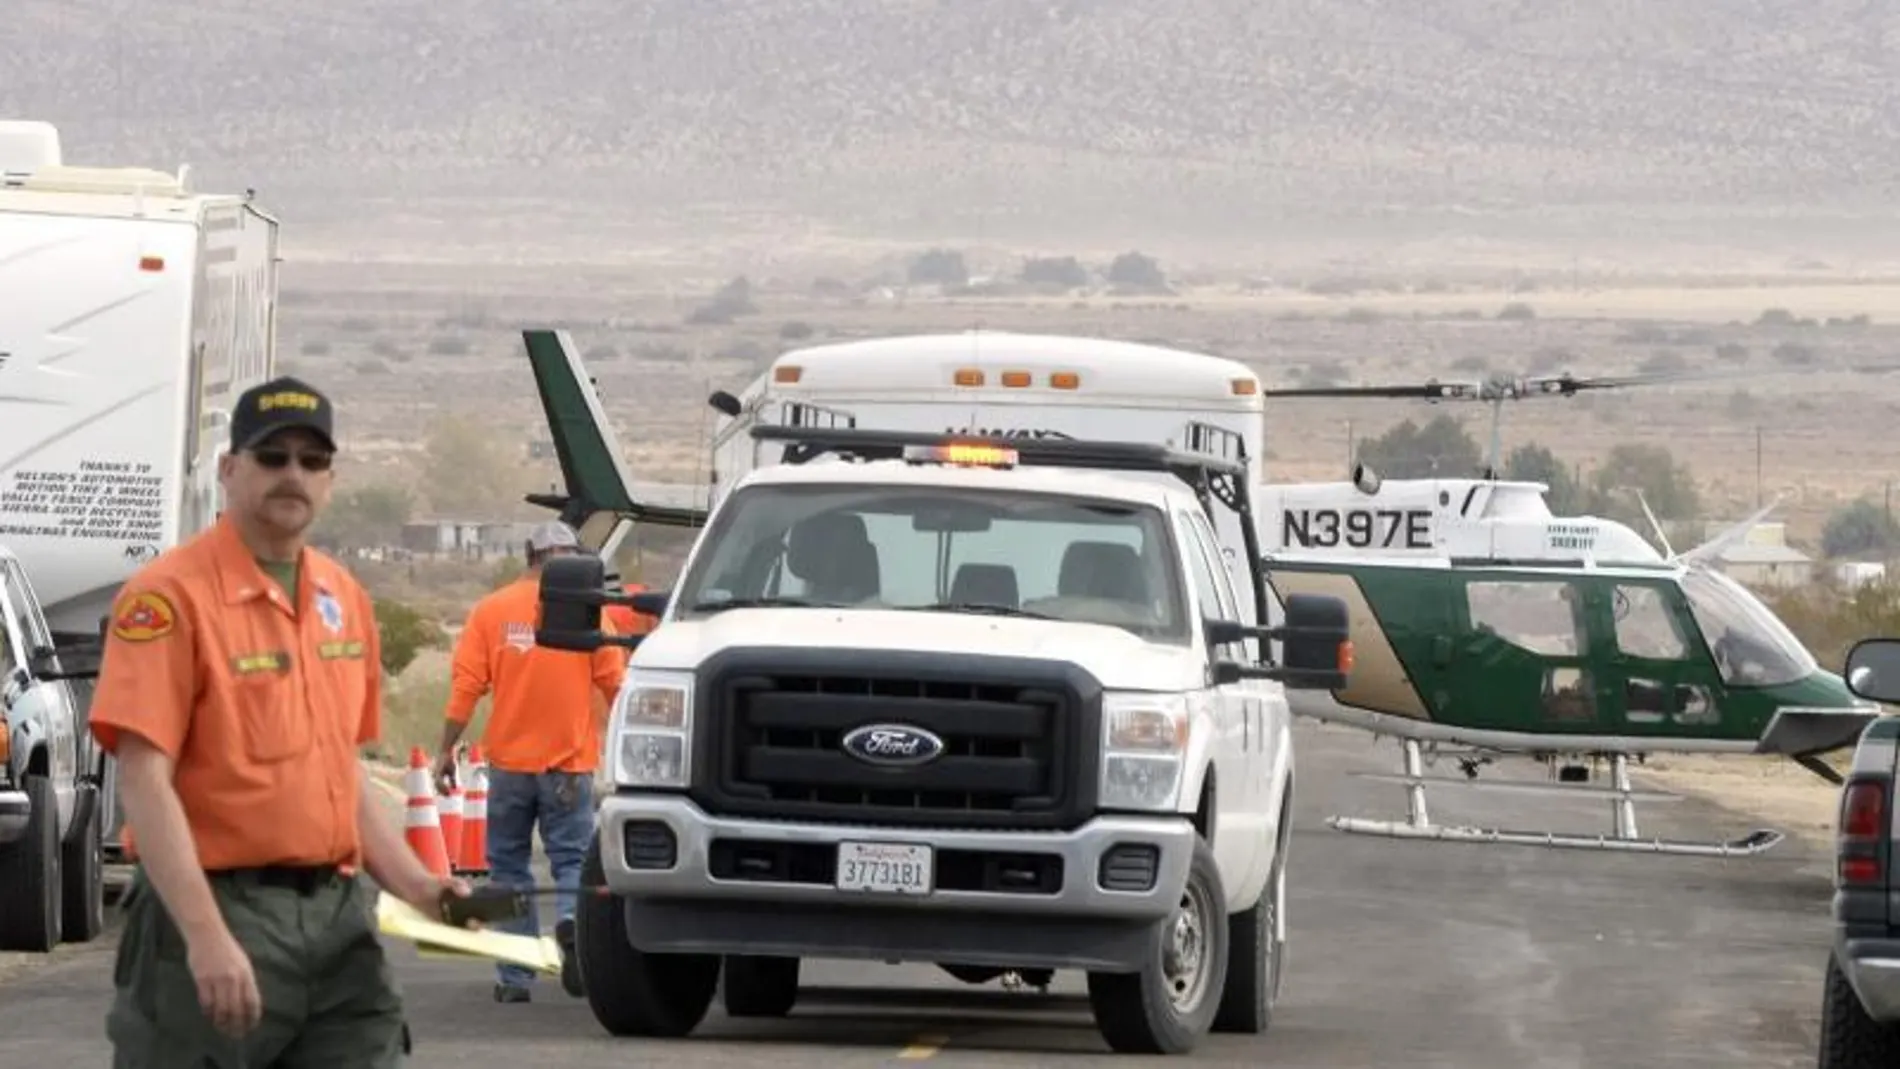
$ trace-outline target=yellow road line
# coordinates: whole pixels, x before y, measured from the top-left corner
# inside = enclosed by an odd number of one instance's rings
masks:
[[[898,1058],[909,1060],[921,1060],[933,1057],[948,1041],[948,1037],[940,1035],[921,1035],[899,1052]]]

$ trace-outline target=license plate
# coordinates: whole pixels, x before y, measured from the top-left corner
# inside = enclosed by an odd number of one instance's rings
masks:
[[[924,845],[885,843],[845,842],[839,844],[835,885],[841,890],[900,895],[928,895],[933,887],[933,853],[931,847]]]

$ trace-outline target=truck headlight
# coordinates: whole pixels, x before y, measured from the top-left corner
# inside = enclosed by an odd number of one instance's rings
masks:
[[[1189,739],[1190,721],[1186,698],[1180,695],[1114,694],[1106,695],[1103,710],[1103,755],[1098,803],[1102,808],[1171,811],[1176,808],[1181,776],[1181,767]]]
[[[615,702],[609,746],[612,756],[610,771],[616,786],[686,788],[690,775],[693,679],[689,673],[662,673],[631,670]]]

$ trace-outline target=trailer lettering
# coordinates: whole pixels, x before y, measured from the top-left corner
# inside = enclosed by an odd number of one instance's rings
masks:
[[[134,461],[85,460],[70,470],[23,469],[15,471],[10,482],[0,489],[0,539],[30,537],[120,542],[137,547],[162,542],[164,534],[164,479],[152,473],[152,465]]]
[[[1283,512],[1282,543],[1291,546],[1325,548],[1343,545],[1354,548],[1402,548],[1420,550],[1431,548],[1431,510],[1425,509],[1288,509]]]
[[[984,437],[1050,439],[1071,439],[1072,435],[1049,429],[1021,428],[997,428],[968,426],[960,427],[952,426],[945,429],[945,434]]]

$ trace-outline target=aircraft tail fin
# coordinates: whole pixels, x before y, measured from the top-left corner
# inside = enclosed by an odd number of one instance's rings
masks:
[[[652,504],[636,498],[618,446],[592,381],[566,331],[526,329],[522,336],[560,467],[565,493],[527,494],[527,502],[553,510],[580,534],[583,545],[609,556],[634,523],[693,528],[704,525],[706,509],[685,504]]]

